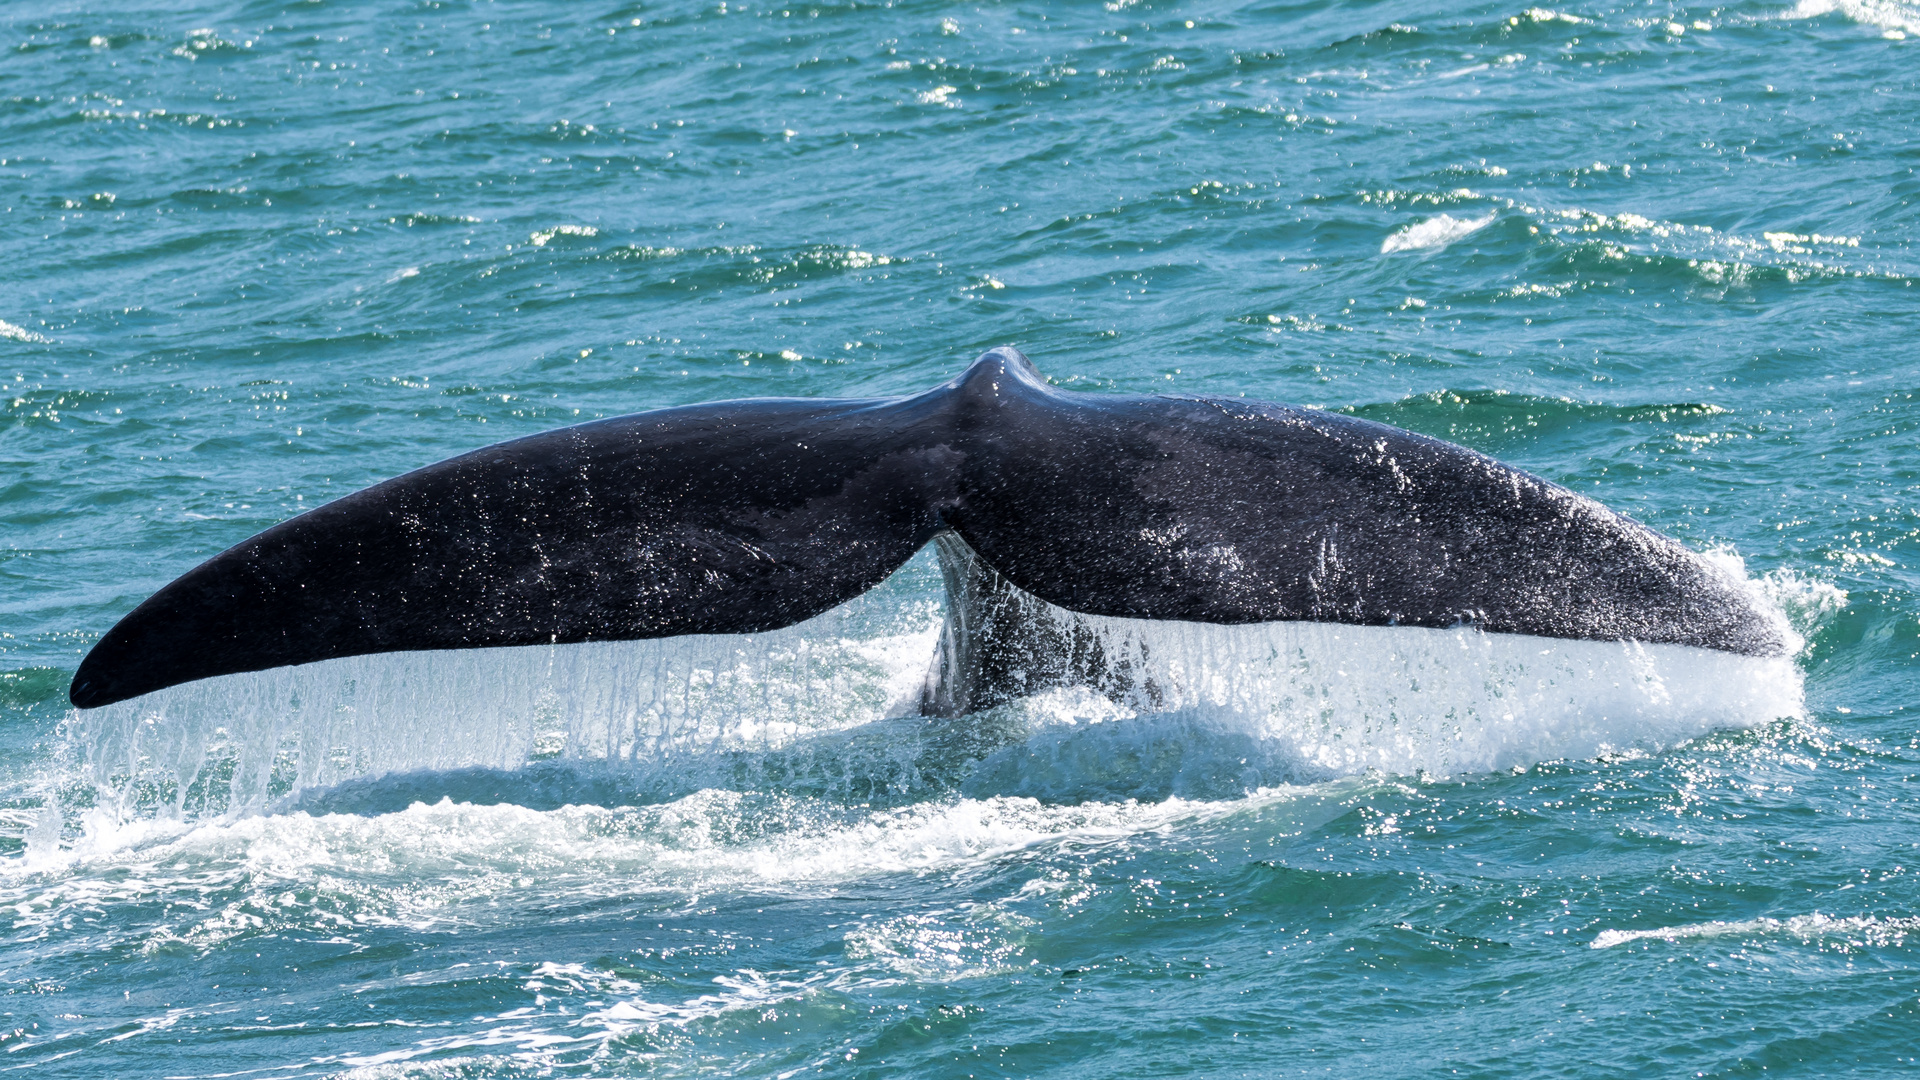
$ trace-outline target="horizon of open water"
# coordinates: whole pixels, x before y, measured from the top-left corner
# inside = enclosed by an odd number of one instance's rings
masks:
[[[1920,6],[1889,0],[1698,4],[708,2],[83,4],[12,0],[0,14],[0,1067],[48,1077],[1023,1076],[1907,1076],[1920,1066],[1920,744],[1915,725],[1920,459],[1916,444]],[[1465,443],[1575,488],[1744,569],[1807,639],[1790,670],[1754,673],[1611,645],[1535,659],[1469,633],[1172,630],[1158,648],[1226,688],[1159,716],[1059,693],[950,726],[899,716],[931,649],[939,579],[924,557],[842,613],[757,638],[372,661],[203,685],[122,709],[72,715],[64,688],[81,655],[119,615],[202,558],[318,502],[471,447],[591,418],[722,397],[910,394],[1006,342],[1074,389],[1239,394],[1342,410]]]

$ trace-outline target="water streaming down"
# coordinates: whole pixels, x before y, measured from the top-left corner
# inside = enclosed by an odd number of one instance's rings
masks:
[[[1029,616],[1059,629],[1041,639],[1056,648],[1092,646],[1106,674],[1098,686],[1051,686],[977,714],[918,716],[952,634],[941,632],[942,613],[897,584],[784,630],[751,635],[699,635],[657,640],[367,655],[207,679],[75,715],[67,729],[98,807],[112,818],[225,816],[300,808],[370,807],[382,780],[400,806],[431,788],[466,798],[491,785],[494,800],[661,802],[707,788],[804,792],[850,802],[899,803],[957,791],[1071,801],[1098,798],[1230,797],[1268,786],[1365,774],[1478,773],[1635,748],[1660,748],[1713,730],[1743,728],[1801,714],[1801,671],[1791,657],[1758,658],[1680,646],[1553,639],[1475,631],[1284,622],[1236,626],[1084,616],[1012,590]],[[930,550],[899,576],[922,578]]]

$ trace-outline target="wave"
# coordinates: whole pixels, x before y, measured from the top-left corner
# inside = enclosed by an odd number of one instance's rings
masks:
[[[289,887],[355,878],[371,886],[369,893],[327,901],[355,918],[374,915],[421,930],[433,927],[452,900],[521,892],[527,873],[545,877],[547,902],[602,894],[613,880],[625,892],[677,895],[748,885],[804,891],[882,874],[913,873],[994,862],[1019,852],[1061,844],[1096,845],[1151,831],[1196,824],[1246,809],[1249,804],[1181,801],[1052,805],[1022,797],[962,798],[878,810],[797,796],[709,789],[665,803],[639,807],[568,806],[541,811],[508,803],[483,806],[444,800],[382,815],[288,813],[205,822],[146,820],[98,828],[54,858],[30,858],[14,866],[31,874],[62,863],[121,868],[100,901],[134,900],[176,876],[216,875],[206,881],[270,899]],[[1300,800],[1313,820],[1343,811],[1349,793],[1336,785],[1325,791],[1281,787],[1252,794],[1256,806]],[[33,883],[15,875],[6,877],[0,896]],[[99,888],[98,872],[75,881],[76,887]]]
[[[1333,411],[1442,437],[1491,453],[1527,441],[1602,424],[1651,428],[1660,438],[1669,437],[1661,429],[1689,430],[1699,423],[1730,414],[1728,409],[1706,402],[1615,404],[1490,389],[1444,388],[1386,401],[1344,407]]]
[[[50,339],[38,333],[0,319],[0,339],[11,340],[24,343],[45,344],[53,343]]]
[[[1637,941],[1659,940],[1672,944],[1683,941],[1736,937],[1745,939],[1785,938],[1805,943],[1834,942],[1853,947],[1902,945],[1909,934],[1920,932],[1920,918],[1902,917],[1831,917],[1817,913],[1780,919],[1768,917],[1742,921],[1716,921],[1640,930],[1603,930],[1590,943],[1591,949],[1607,949]]]
[[[853,245],[823,244],[777,249],[749,245],[684,248],[626,244],[592,252],[591,257],[602,261],[639,263],[666,262],[674,284],[723,286],[731,284],[774,285],[839,277],[854,272],[883,268],[908,262],[906,258],[867,251]],[[542,233],[535,233],[534,246],[543,246]],[[597,233],[576,232],[571,235],[592,237]]]
[[[512,805],[481,807],[444,802],[379,816],[289,814],[200,823],[142,821],[99,830],[54,857],[0,863],[0,894],[19,933],[58,941],[77,917],[94,929],[84,944],[163,964],[292,939],[371,959],[364,943],[393,935],[465,933],[502,925],[551,925],[556,912],[620,912],[673,917],[746,893],[753,903],[845,897],[848,885],[881,877],[956,873],[995,884],[959,909],[886,910],[825,928],[843,943],[843,960],[791,970],[724,969],[681,988],[620,964],[542,961],[486,975],[567,998],[586,991],[583,1007],[554,1016],[517,1010],[486,1020],[482,1034],[442,1028],[309,1062],[372,1068],[470,1046],[591,1049],[605,1041],[806,996],[831,986],[953,982],[1031,965],[1034,900],[1059,899],[1076,884],[1059,874],[1031,874],[1061,857],[1153,846],[1165,834],[1256,826],[1270,836],[1297,836],[1347,812],[1370,787],[1336,783],[1317,790],[1266,790],[1230,803],[1165,802],[1052,806],[1021,798],[965,799],[880,811],[789,797],[706,791],[654,808],[567,807],[543,813]],[[368,972],[355,992],[435,984],[437,975]],[[156,908],[154,896],[191,898]]]
[[[1390,234],[1383,242],[1380,249],[1382,254],[1416,250],[1441,249],[1482,229],[1493,222],[1496,215],[1489,212],[1485,217],[1461,219],[1442,214]]]
[[[1885,0],[1801,0],[1781,18],[1788,20],[1808,19],[1837,13],[1854,23],[1879,29],[1889,38],[1899,39],[1910,33],[1920,33],[1920,11],[1911,5]]]
[[[1498,222],[1500,226],[1477,242],[1480,255],[1528,258],[1533,265],[1521,273],[1547,275],[1549,280],[1499,281],[1496,288],[1472,287],[1464,295],[1492,300],[1544,297],[1555,299],[1624,274],[1649,271],[1697,287],[1722,290],[1833,280],[1860,279],[1907,282],[1912,276],[1899,252],[1874,244],[1871,237],[1830,225],[1803,231],[1737,231],[1624,211],[1611,213],[1580,206],[1542,205],[1467,187],[1385,188],[1363,190],[1342,199],[1392,213],[1415,208],[1443,208],[1447,211],[1392,230],[1379,244],[1378,254],[1441,250]],[[1569,168],[1566,173],[1584,185],[1602,177],[1631,179],[1637,165],[1597,161]],[[1451,173],[1505,175],[1507,169],[1482,163],[1481,167],[1452,166]],[[1356,237],[1379,226],[1361,217],[1344,221]]]

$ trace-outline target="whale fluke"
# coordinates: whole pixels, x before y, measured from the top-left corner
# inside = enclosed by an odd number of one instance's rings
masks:
[[[868,590],[941,535],[950,593],[947,690],[929,692],[929,712],[966,711],[995,695],[966,688],[995,669],[995,642],[959,640],[1013,589],[1083,614],[1233,624],[1290,620],[1444,628],[1466,624],[1493,633],[1680,644],[1756,656],[1785,654],[1788,635],[1734,577],[1672,540],[1577,493],[1453,444],[1361,419],[1236,398],[1086,394],[1053,389],[1017,350],[990,350],[959,377],[918,396],[883,400],[743,400],[675,408],[598,421],[490,446],[383,482],[272,527],[187,572],[126,615],[83,659],[69,693],[75,707],[95,708],[196,679],[360,654],[766,631],[808,619]]]

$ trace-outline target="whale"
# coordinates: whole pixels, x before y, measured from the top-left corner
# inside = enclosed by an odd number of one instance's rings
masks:
[[[889,399],[748,399],[667,408],[581,424],[484,447],[379,483],[277,524],[192,568],[119,619],[86,654],[69,687],[74,707],[95,709],[195,680],[366,654],[756,633],[802,623],[875,587],[929,544],[936,549],[946,593],[945,620],[919,705],[925,716],[962,716],[1047,687],[1079,685],[1118,695],[1130,675],[1075,616],[1238,624],[1297,621],[1676,645],[1753,657],[1787,656],[1791,633],[1737,572],[1586,496],[1460,445],[1352,416],[1237,397],[1073,392],[1051,384],[1016,348],[991,349],[958,376],[921,394]]]

